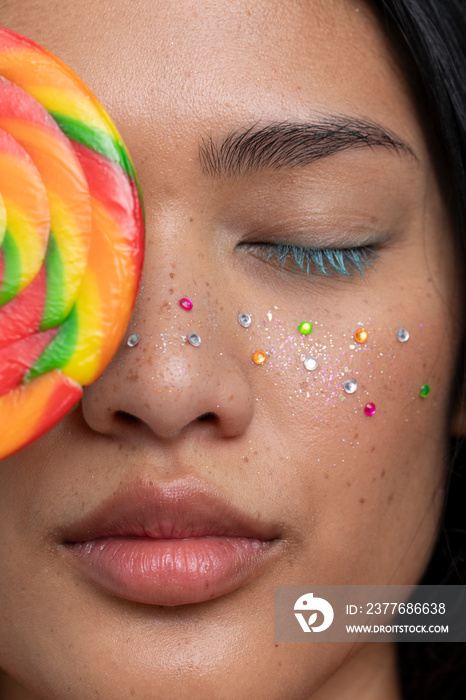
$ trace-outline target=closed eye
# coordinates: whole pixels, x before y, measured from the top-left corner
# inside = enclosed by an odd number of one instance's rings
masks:
[[[378,255],[373,246],[367,246],[344,248],[327,248],[321,249],[298,246],[289,244],[259,243],[242,245],[255,255],[269,262],[275,263],[282,269],[292,270],[292,266],[309,276],[316,274],[328,276],[337,274],[349,277],[353,276],[356,272],[363,276],[365,269],[372,266],[372,260]]]

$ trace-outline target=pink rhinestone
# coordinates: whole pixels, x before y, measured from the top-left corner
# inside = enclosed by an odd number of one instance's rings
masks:
[[[370,402],[365,405],[364,410],[365,415],[369,417],[373,416],[376,412],[376,407],[374,403]]]
[[[187,298],[182,298],[181,300],[180,298],[179,304],[182,308],[188,311],[189,311],[193,308],[193,304],[191,300]]]

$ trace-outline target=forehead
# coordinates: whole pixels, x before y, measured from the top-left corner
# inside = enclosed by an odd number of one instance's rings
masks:
[[[411,100],[386,39],[376,19],[363,3],[346,0],[248,0],[209,0],[200,4],[194,0],[108,0],[104,3],[93,0],[12,0],[0,10],[0,23],[41,43],[70,65],[88,84],[107,107],[128,140],[132,140],[129,131],[137,127],[140,138],[153,139],[153,128],[162,136],[167,128],[171,138],[207,128],[215,130],[235,126],[235,121],[306,119],[310,113],[334,111],[379,121],[413,144],[422,140]]]

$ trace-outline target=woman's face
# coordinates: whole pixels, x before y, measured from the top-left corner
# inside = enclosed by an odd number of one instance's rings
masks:
[[[451,385],[458,345],[455,277],[449,229],[419,118],[399,68],[375,19],[364,5],[347,0],[275,0],[157,1],[26,0],[6,3],[0,23],[41,43],[70,65],[96,93],[119,127],[135,162],[146,204],[147,246],[143,281],[127,336],[104,376],[85,391],[82,405],[40,441],[0,464],[0,666],[40,698],[311,698],[341,697],[336,689],[363,675],[390,652],[383,644],[351,651],[346,644],[276,644],[273,640],[273,586],[279,584],[403,584],[418,581],[431,552],[441,505]],[[81,553],[76,564],[76,543],[105,535],[102,518],[117,520],[121,509],[125,529],[161,527],[168,556],[146,555],[155,564],[147,580],[137,548],[133,575],[121,561]],[[350,257],[362,268],[346,277],[338,267],[342,257],[351,270]],[[369,333],[365,344],[353,339],[358,327]],[[185,340],[192,331],[203,339],[198,348]],[[249,329],[238,324],[240,312],[252,316]],[[298,332],[301,321],[313,323],[310,336]],[[252,362],[257,349],[268,355],[263,365]],[[182,296],[193,300],[191,312],[179,307]],[[404,326],[410,339],[402,344],[395,333]],[[357,379],[357,390],[350,395],[342,385]],[[311,371],[302,362],[311,355],[319,362]],[[140,342],[131,349],[125,340],[137,332]],[[364,415],[368,402],[376,405],[376,415]],[[420,387],[428,383],[430,396],[420,398]],[[184,543],[167,542],[177,531]],[[196,532],[203,543],[185,542]]]

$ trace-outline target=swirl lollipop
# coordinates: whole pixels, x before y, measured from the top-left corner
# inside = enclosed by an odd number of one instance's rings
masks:
[[[138,185],[131,159],[113,123],[93,94],[67,66],[43,48],[16,33],[0,28],[0,459],[31,443],[56,424],[80,399],[83,386],[93,382],[111,360],[125,332],[137,293],[143,258],[143,217]]]

